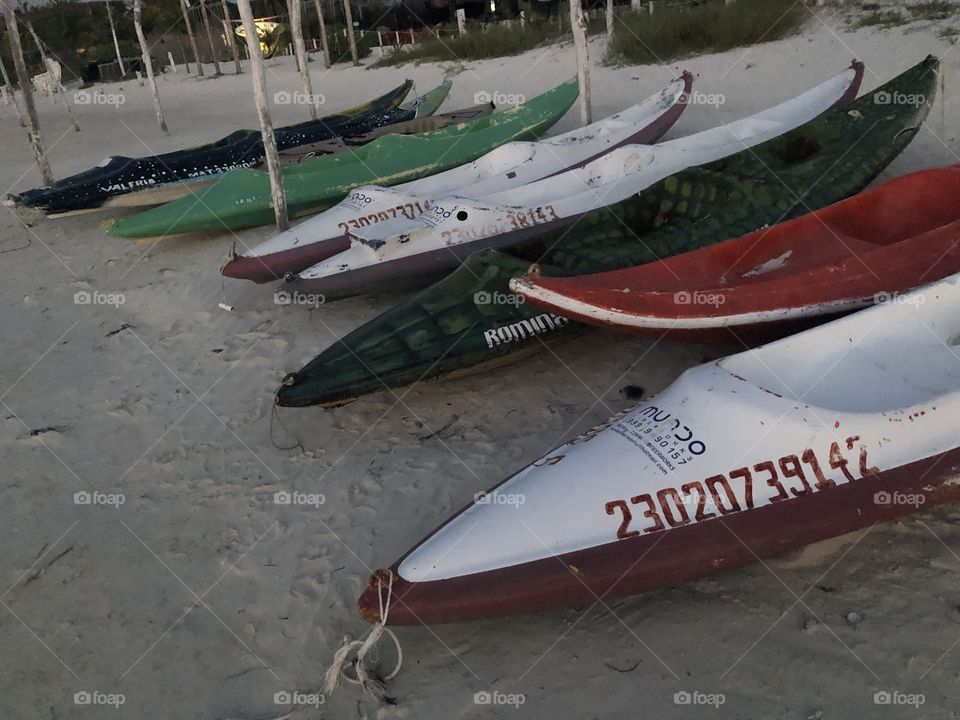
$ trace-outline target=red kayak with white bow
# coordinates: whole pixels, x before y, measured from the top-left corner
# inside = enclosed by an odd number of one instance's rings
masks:
[[[877,306],[768,345],[688,370],[667,390],[552,451],[484,494],[441,526],[388,569],[376,572],[359,600],[359,612],[367,621],[391,624],[433,624],[504,616],[578,606],[666,587],[960,498],[960,438],[955,430],[960,413],[960,274],[902,296],[902,301]]]

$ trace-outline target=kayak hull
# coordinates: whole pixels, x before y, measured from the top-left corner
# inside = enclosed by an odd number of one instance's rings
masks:
[[[442,277],[455,269],[471,255],[482,250],[509,247],[539,234],[563,226],[567,222],[558,221],[501,234],[474,243],[462,243],[395,259],[387,263],[376,263],[324,276],[294,275],[288,278],[289,289],[322,294],[327,302],[366,293],[391,292],[416,288]],[[350,249],[349,242],[342,252]],[[332,262],[338,260],[334,254]]]
[[[350,245],[348,235],[351,227],[359,227],[365,222],[380,222],[382,217],[397,217],[401,215],[412,219],[418,211],[428,210],[435,193],[424,194],[418,206],[412,203],[418,199],[411,195],[410,202],[387,208],[382,203],[376,207],[380,212],[363,214],[359,211],[343,216],[337,227],[344,232],[327,237],[307,236],[313,229],[294,230],[298,243],[276,251],[244,254],[234,258],[221,269],[225,276],[261,282],[269,282],[304,270],[348,249]],[[692,76],[685,72],[681,77],[682,91],[673,103],[650,122],[639,127],[636,132],[605,145],[598,144],[596,152],[579,158],[557,171],[579,167],[616,148],[630,144],[652,144],[665,134],[675,123],[684,110],[692,87]],[[504,186],[510,181],[504,176]],[[538,174],[534,179],[542,179]]]
[[[444,580],[411,583],[398,576],[399,561],[388,571],[377,571],[358,601],[358,613],[369,622],[379,621],[379,593],[385,597],[390,572],[392,576],[392,599],[387,622],[392,625],[442,624],[532,613],[554,609],[585,606],[674,586],[711,574],[741,566],[802,546],[901,517],[915,511],[911,505],[875,502],[878,492],[923,495],[923,509],[960,500],[960,483],[953,482],[960,474],[960,448],[947,452],[784,503],[768,505],[660,533],[641,535],[600,546],[501,569]]]
[[[173,187],[178,195],[198,190],[203,183],[221,176],[231,170],[256,166],[264,159],[260,132],[243,130],[235,132],[216,142],[193,148],[153,156],[137,158],[116,156],[110,158],[99,166],[63,179],[48,187],[31,190],[11,196],[15,201],[53,215],[61,215],[96,209],[128,194]],[[382,125],[412,119],[416,109],[402,110],[398,107],[413,85],[410,80],[380,97],[337,114],[276,129],[277,147],[282,150],[326,139],[341,133],[356,134],[371,130]],[[164,198],[163,193],[141,193],[140,202],[150,202],[152,198]],[[112,203],[112,207],[121,207],[122,203]]]
[[[878,302],[894,301],[916,286],[960,272],[960,165],[908,174],[812,213],[719,244],[651,263],[606,273],[568,277],[539,277],[536,272],[511,281],[510,288],[534,305],[587,324],[613,327],[619,330],[703,342],[727,341],[735,336],[768,337],[802,323],[812,323]]]
[[[414,547],[385,573],[377,573],[358,603],[363,617],[379,621],[384,589],[389,592],[389,623],[454,622],[583,605],[658,589],[960,499],[960,446],[954,425],[960,409],[960,273],[907,294],[903,303],[873,307],[812,330],[687,370],[665,390],[552,449],[469,504]]]

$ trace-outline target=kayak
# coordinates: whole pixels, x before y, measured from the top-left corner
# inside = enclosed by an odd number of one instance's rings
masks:
[[[400,625],[447,623],[573,607],[672,586],[945,503],[960,500],[960,446],[952,417],[960,408],[960,275],[908,294],[903,303],[881,305],[773,343],[689,370],[663,392],[567,442],[475,499],[386,570],[376,571],[357,604],[365,620]]]
[[[478,250],[510,247],[539,234],[569,226],[591,211],[623,201],[684,168],[709,163],[781,135],[845,101],[852,86],[858,84],[863,69],[857,65],[786,102],[740,120],[657,145],[627,145],[611,151],[585,165],[514,189],[481,196],[472,193],[438,199],[421,215],[350,231],[352,246],[293,277],[289,290],[323,294],[327,301],[361,293],[423,284],[453,270],[467,257]]]
[[[377,137],[387,133],[408,134],[426,131],[420,128],[436,129],[486,115],[492,110],[485,105],[437,116],[431,116],[445,100],[452,83],[448,80],[431,90],[413,99],[408,99],[379,120],[386,123],[395,118],[400,121],[385,125],[378,125],[371,128],[367,121],[350,123],[339,128],[342,135],[329,137],[323,140],[299,145],[279,151],[281,164],[299,163],[312,157],[346,151],[370,142]],[[138,207],[163,204],[186,196],[214,184],[219,175],[188,181],[166,184],[131,193],[108,200],[100,208]],[[250,167],[263,167],[265,158],[261,158]]]
[[[876,302],[898,302],[901,294],[915,287],[960,272],[960,165],[912,173],[807,215],[712,246],[651,263],[612,272],[563,278],[530,275],[512,280],[509,288],[535,307],[585,323],[702,342],[753,339],[781,331],[785,327],[851,311]]]
[[[137,158],[122,156],[111,156],[94,168],[65,178],[48,187],[23,192],[10,196],[15,202],[55,215],[98,209],[105,206],[124,207],[121,197],[139,191],[168,189],[172,184],[180,195],[189,193],[191,184],[210,180],[232,169],[252,167],[263,160],[263,150],[259,131],[239,130],[213,143],[159,155]],[[330,138],[338,134],[364,132],[381,125],[412,119],[416,113],[416,107],[397,108],[414,84],[408,80],[402,85],[371,101],[323,118],[276,129],[277,149],[287,149]],[[144,192],[137,204],[150,204],[150,195]],[[167,195],[159,193],[157,202],[166,202]]]
[[[936,92],[938,61],[932,56],[877,89],[921,99],[919,103],[879,104],[869,92],[845,108],[836,109],[780,137],[701,168],[687,169],[669,177],[629,200],[589,213],[578,222],[575,232],[549,232],[506,253],[492,250],[474,254],[459,269],[411,299],[401,303],[330,345],[299,371],[287,375],[277,391],[276,402],[281,406],[339,405],[366,394],[507,363],[557,342],[572,340],[585,326],[522,302],[509,291],[509,279],[524,275],[532,263],[538,263],[542,276],[586,274],[629,267],[717,243],[834,203],[865,188],[909,143],[922,125]]]
[[[510,142],[495,149],[474,161],[391,189],[370,185],[357,188],[336,206],[232,258],[222,269],[224,276],[267,282],[301,271],[351,246],[347,235],[351,230],[390,222],[394,218],[413,217],[430,207],[433,200],[459,190],[469,190],[473,195],[508,190],[582,164],[624,144],[656,142],[675,123],[684,109],[692,87],[692,75],[685,73],[667,87],[626,110],[582,128],[534,142]]]
[[[571,80],[522,104],[464,124],[418,135],[381,137],[351,152],[317,158],[281,170],[290,217],[315,212],[341,200],[350,190],[365,184],[392,185],[417,179],[471,161],[510,140],[534,138],[546,131],[566,113],[578,95],[577,80]],[[271,203],[270,181],[266,172],[241,169],[227,173],[215,185],[190,196],[115,223],[108,231],[112,235],[123,237],[152,237],[189,232],[234,229],[273,223],[275,218]]]

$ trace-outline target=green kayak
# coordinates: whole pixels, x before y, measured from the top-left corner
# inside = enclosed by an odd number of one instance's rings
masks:
[[[556,123],[569,109],[578,95],[577,80],[571,80],[521,105],[464,123],[417,135],[386,135],[351,152],[321,157],[284,168],[283,175],[289,212],[292,217],[318,211],[342,199],[353,188],[367,184],[387,186],[418,179],[472,161],[506,142],[536,138]],[[179,233],[245,228],[274,222],[269,179],[265,171],[242,169],[227,173],[211,187],[113,224],[108,231],[110,235],[133,238],[154,237]]]
[[[410,300],[373,319],[328,348],[298,372],[287,375],[275,398],[281,406],[338,405],[366,394],[452,373],[507,362],[586,327],[528,305],[483,300],[510,297],[509,280],[526,272],[532,262],[539,262],[541,274],[558,276],[600,272],[637,265],[723,241],[831,204],[864,189],[913,139],[928,113],[936,92],[938,61],[933,56],[842,109],[833,110],[778,138],[713,163],[674,174],[629,200],[586,215],[576,226],[545,234],[506,253],[490,251],[471,256],[457,271]],[[906,101],[884,104],[874,100],[884,94]]]

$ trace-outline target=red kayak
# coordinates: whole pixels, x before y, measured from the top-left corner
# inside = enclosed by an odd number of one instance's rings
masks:
[[[675,585],[948,502],[960,501],[960,320],[960,273],[901,297],[903,302],[882,304],[773,343],[688,370],[667,389],[552,450],[470,503],[387,569],[376,571],[359,599],[359,612],[367,621],[401,625],[465,621],[580,606]]]
[[[731,339],[731,333],[742,338],[762,338],[878,302],[898,301],[900,293],[960,271],[960,165],[912,173],[807,215],[728,241],[647,264],[611,272],[564,278],[540,277],[535,273],[511,281],[511,289],[533,304],[560,315],[586,323],[703,342]]]

